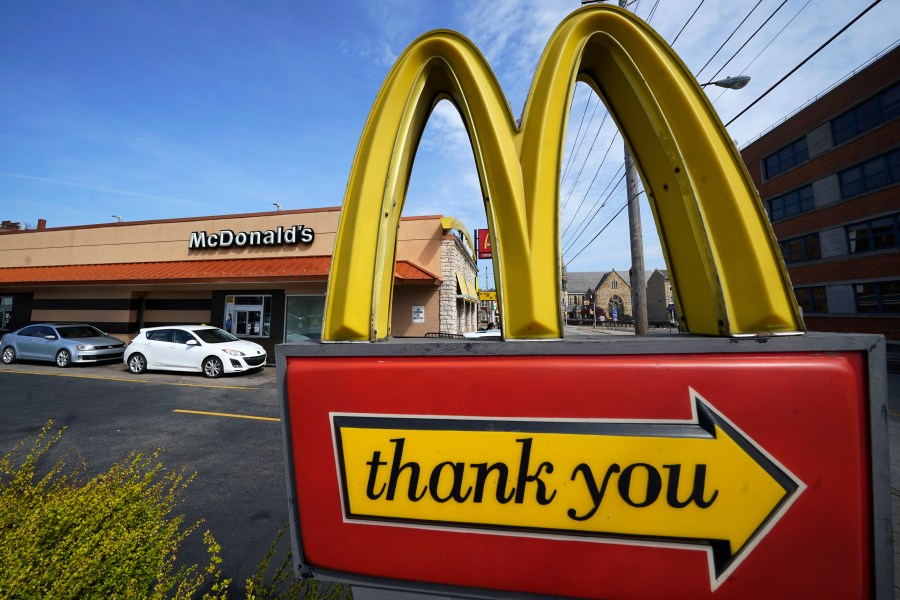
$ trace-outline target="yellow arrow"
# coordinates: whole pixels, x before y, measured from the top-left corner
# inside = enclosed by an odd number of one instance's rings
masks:
[[[477,418],[436,418],[346,415],[333,415],[346,518],[427,526],[444,526],[591,537],[701,546],[709,553],[713,589],[733,571],[746,554],[773,525],[806,486],[691,389],[694,417],[688,421],[636,422],[578,421],[517,421]]]

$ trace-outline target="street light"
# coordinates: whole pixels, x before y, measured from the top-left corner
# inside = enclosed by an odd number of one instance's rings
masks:
[[[723,79],[702,84],[700,84],[700,87],[705,87],[711,85],[731,89],[741,89],[747,85],[752,78],[748,76],[740,75],[741,76],[729,77]]]
[[[123,217],[117,215],[113,215],[111,216],[117,220],[117,222],[121,222],[123,218]]]

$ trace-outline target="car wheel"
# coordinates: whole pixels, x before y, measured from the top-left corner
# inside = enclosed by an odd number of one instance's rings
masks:
[[[204,376],[211,378],[216,378],[222,375],[224,369],[222,361],[215,357],[210,357],[203,361],[202,367]]]
[[[8,346],[3,349],[2,354],[2,362],[5,364],[11,364],[15,362],[16,358],[16,353],[13,347]]]
[[[56,365],[60,368],[68,368],[71,364],[71,355],[69,351],[65,349],[60,349],[56,355]]]
[[[130,373],[137,374],[141,374],[145,372],[147,368],[147,363],[145,358],[141,353],[136,353],[129,356],[127,365]]]

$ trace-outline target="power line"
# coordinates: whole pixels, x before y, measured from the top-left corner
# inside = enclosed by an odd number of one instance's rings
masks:
[[[564,264],[564,267],[568,267],[569,264],[573,261],[586,249],[590,246],[597,237],[617,218],[628,205],[627,200],[625,203],[617,212],[585,246],[574,256],[570,260]]]
[[[561,235],[564,247],[563,254],[575,245],[585,231],[608,203],[621,180],[620,174],[624,168],[624,161],[606,184],[602,192],[598,194],[597,199],[579,225],[576,231],[567,243],[564,240],[565,234]],[[611,191],[610,188],[615,181],[615,186]],[[618,181],[615,180],[618,176]],[[600,204],[599,208],[596,206]]]
[[[645,21],[649,24],[655,14],[655,13],[660,2],[660,0],[656,0],[656,1],[648,14],[648,16]]]
[[[670,46],[673,46],[684,30],[694,17],[701,7],[706,0],[701,0],[700,2],[689,17],[671,43]]]
[[[584,160],[575,178],[564,202],[563,202],[561,210],[563,210],[567,204],[572,194],[583,171],[592,150],[596,142],[609,114],[609,112],[605,113],[602,121],[588,150]],[[599,106],[599,99],[598,104]]]
[[[619,186],[625,178],[625,163],[623,160],[621,168],[616,171],[616,175],[622,174],[617,180],[614,175],[602,190],[605,195],[607,189],[609,192],[603,200],[603,204],[596,210],[588,221],[586,218],[576,236],[572,238],[568,241],[563,249],[563,256],[572,249],[587,229],[600,214],[604,207],[609,204],[609,200],[612,196],[619,188]],[[598,203],[603,194],[597,197]]]
[[[866,8],[840,30],[820,46],[800,63],[741,111],[727,123],[725,125],[726,127],[743,115],[782,83],[790,76],[798,70],[850,27],[875,6],[881,2],[881,0],[876,0]]]
[[[775,35],[740,72],[741,75],[745,74],[746,72],[771,45],[776,40],[810,3],[813,0],[808,0]],[[728,91],[727,89],[723,89],[713,103],[719,99],[722,95]]]
[[[763,0],[759,0],[754,6],[720,46],[713,54],[702,68],[697,72],[696,76],[698,79],[700,75],[715,57],[735,34],[756,9],[761,4]]]
[[[766,25],[781,9],[789,0],[783,0],[782,2],[769,16],[739,48],[732,55],[719,69],[713,76],[709,77],[709,80],[714,81],[718,76],[727,66]]]
[[[618,136],[618,129],[614,134],[607,149],[596,170],[591,182],[588,187],[579,205],[565,229],[562,235],[564,237],[569,228],[574,221],[576,219],[596,180],[604,163],[608,156],[614,142]]]
[[[571,239],[564,248],[562,254],[564,255],[570,251],[578,242],[583,234],[590,225],[599,215],[602,210],[608,203],[613,194],[620,188],[620,185],[625,178],[624,172],[613,185],[612,180],[608,183],[606,190],[612,186],[605,198],[600,209],[594,212],[589,221],[585,222],[582,227],[577,236]],[[624,161],[621,169],[617,172],[624,170]]]
[[[585,103],[585,106],[573,144],[573,149],[569,156],[561,181],[564,181],[567,176],[569,168],[570,168],[572,161],[580,146],[576,147],[578,143],[587,110],[590,103],[591,96],[590,95]],[[572,105],[574,105],[575,99],[575,94],[573,92]],[[571,105],[570,107],[570,114],[571,112]],[[592,117],[593,119],[593,112]]]

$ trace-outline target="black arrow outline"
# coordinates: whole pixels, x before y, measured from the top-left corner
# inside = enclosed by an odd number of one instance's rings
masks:
[[[692,416],[689,420],[664,420],[520,418],[408,415],[390,415],[370,413],[329,413],[331,424],[344,522],[438,530],[466,531],[499,535],[560,538],[574,540],[672,547],[682,549],[704,549],[708,555],[711,588],[714,592],[750,553],[776,524],[807,486],[697,392],[689,386]],[[400,517],[386,517],[353,513],[349,503],[341,434],[341,428],[388,429],[426,431],[478,431],[546,434],[551,433],[600,436],[604,435],[709,439],[715,439],[717,426],[772,478],[785,492],[741,547],[732,550],[730,541],[717,539],[634,535],[563,529],[415,519]]]

